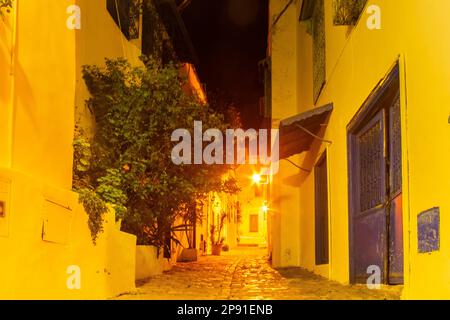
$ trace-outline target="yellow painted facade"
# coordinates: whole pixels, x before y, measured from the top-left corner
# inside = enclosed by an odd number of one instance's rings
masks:
[[[197,244],[201,254],[207,254],[211,253],[211,226],[216,226],[216,231],[214,236],[216,241],[223,239],[223,244],[228,246],[232,249],[236,247],[238,243],[238,232],[237,209],[236,205],[237,199],[236,195],[232,195],[223,193],[211,192],[203,203],[202,209],[203,211],[202,215],[203,219],[197,223]],[[220,235],[218,239],[218,233],[220,221],[222,215],[226,215]]]
[[[200,254],[205,255],[211,253],[211,226],[216,226],[216,231],[214,236],[216,241],[222,239],[224,240],[223,244],[228,246],[231,250],[237,247],[239,243],[239,230],[240,226],[239,217],[239,205],[238,205],[240,194],[228,194],[221,192],[210,192],[198,208],[201,212],[201,217],[200,221],[197,221],[196,232],[196,244]],[[241,186],[241,178],[245,179],[238,170],[230,170],[223,176],[223,180],[232,177],[238,179],[238,185]],[[225,215],[226,217],[223,222],[222,230],[220,234],[220,238],[218,238],[218,232],[221,216]]]
[[[171,269],[171,261],[164,258],[162,250],[158,252],[158,248],[153,246],[149,246],[138,245],[136,248],[136,257],[135,274],[136,280],[144,280],[149,278],[149,277],[158,275],[163,273],[163,272]]]
[[[253,175],[259,174],[253,165],[242,165],[237,168],[238,185],[240,186],[241,190],[237,195],[237,201],[239,201],[240,218],[240,222],[238,225],[238,231],[239,245],[250,245],[263,247],[267,247],[267,220],[268,210],[264,210],[265,207],[269,208],[266,204],[268,185],[263,181],[257,182],[253,181]]]
[[[256,184],[251,180],[256,171],[253,165],[241,165],[233,170],[229,170],[223,179],[232,177],[236,179],[238,185],[241,190],[236,194],[216,193],[218,192],[210,193],[202,206],[202,221],[197,223],[197,249],[199,249],[201,254],[208,254],[211,252],[210,229],[212,224],[218,226],[221,215],[225,214],[226,216],[220,238],[224,238],[224,244],[228,245],[231,251],[239,246],[253,246],[266,247],[268,242],[267,223],[268,212],[263,211],[267,196],[268,185],[258,185],[261,191],[259,194],[254,193]],[[257,216],[257,231],[252,231],[250,227],[252,216]]]
[[[322,132],[324,138],[332,141],[331,145],[315,141],[310,151],[290,158],[293,162],[311,170],[323,152],[327,147],[329,190],[329,265],[315,266],[314,209],[314,172],[304,173],[285,161],[280,161],[280,172],[274,176],[271,188],[271,205],[273,210],[270,216],[272,257],[274,266],[301,266],[334,280],[349,284],[349,217],[347,153],[347,127],[367,98],[398,61],[400,67],[403,185],[404,285],[402,297],[406,299],[450,298],[450,196],[450,123],[450,92],[447,87],[450,82],[450,43],[444,39],[450,38],[450,23],[447,17],[450,7],[450,2],[445,0],[428,1],[410,0],[369,0],[366,6],[377,5],[381,10],[381,30],[371,30],[365,25],[370,15],[364,10],[356,27],[334,26],[332,0],[325,0],[326,68],[326,83],[316,104],[313,100],[312,38],[299,21],[302,0],[293,3],[270,31],[269,51],[272,63],[272,105],[274,126],[277,127],[280,120],[332,102],[334,106],[328,126]],[[418,214],[432,207],[440,207],[440,251],[427,254],[418,254]],[[285,0],[271,0],[269,25],[289,1]]]
[[[95,247],[92,243],[85,210],[78,204],[77,195],[71,191],[73,154],[72,145],[75,121],[81,120],[82,124],[90,124],[90,117],[84,104],[87,94],[81,75],[81,66],[87,64],[103,64],[104,58],[124,57],[136,64],[140,53],[140,40],[127,41],[107,11],[106,0],[57,0],[15,0],[12,12],[0,16],[0,117],[3,121],[0,130],[0,200],[5,202],[6,210],[4,217],[0,217],[0,250],[2,254],[2,263],[0,267],[0,298],[79,299],[107,298],[134,289],[136,237],[119,231],[115,225],[114,212],[108,213],[104,230]],[[67,11],[70,5],[78,5],[81,10],[81,30],[70,30],[65,23],[72,13]],[[78,266],[80,270],[80,289],[70,289],[67,284],[70,274],[70,266]]]

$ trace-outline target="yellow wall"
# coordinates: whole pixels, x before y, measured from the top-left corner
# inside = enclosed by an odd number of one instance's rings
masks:
[[[139,58],[141,54],[141,38],[139,39],[128,41],[124,36],[106,9],[106,0],[77,0],[76,2],[80,7],[82,12],[81,19],[81,29],[75,32],[77,46],[76,51],[76,87],[77,93],[75,99],[75,121],[81,125],[88,135],[92,135],[92,115],[85,102],[89,95],[81,73],[83,65],[93,65],[104,66],[105,58],[113,59],[121,57],[127,59],[131,64],[136,66],[142,64]]]
[[[238,230],[239,226],[237,222],[237,195],[223,194],[222,196],[224,200],[224,209],[227,215],[227,218],[225,226],[224,235],[226,239],[225,242],[230,248],[235,248],[238,244],[239,233]]]
[[[156,275],[162,274],[166,270],[170,269],[170,260],[163,258],[163,251],[161,248],[158,255],[158,249],[153,246],[144,246],[140,245],[136,247],[136,259],[135,274],[136,280],[143,280]]]
[[[0,165],[14,168],[64,188],[71,189],[72,173],[72,147],[74,120],[74,101],[76,105],[77,118],[90,117],[84,102],[88,96],[81,74],[81,66],[88,64],[104,65],[104,58],[125,57],[135,64],[139,63],[140,40],[129,42],[122,34],[106,10],[106,0],[93,1],[85,0],[62,0],[58,1],[46,0],[35,1],[27,0],[19,0],[17,10],[5,15],[0,23],[0,75],[2,84],[0,94],[1,110],[4,123],[1,127],[0,151]],[[81,9],[81,30],[69,30],[65,25],[69,16],[65,11],[70,4],[78,4]],[[18,21],[14,25],[15,15]]]
[[[203,206],[202,221],[198,221],[197,226],[197,249],[201,250],[201,234],[206,242],[206,251],[201,251],[200,254],[207,254],[211,252],[211,234],[210,232],[212,224],[216,226],[215,241],[217,241],[224,237],[223,245],[227,244],[231,250],[236,247],[238,243],[237,239],[238,237],[238,225],[236,221],[237,214],[236,203],[238,199],[237,195],[226,194],[222,193],[212,192],[208,194],[206,201],[204,199]],[[220,238],[218,238],[218,230],[220,218],[223,212],[228,216],[224,221],[224,224],[221,233]]]
[[[71,183],[71,150],[72,132],[65,129],[73,126],[73,116],[71,112],[74,98],[75,61],[75,35],[65,27],[66,11],[69,1],[52,2],[48,1],[32,1],[22,0],[18,2],[18,8],[6,16],[7,23],[0,22],[2,50],[0,59],[2,74],[2,84],[9,83],[6,90],[2,89],[1,99],[3,112],[11,113],[11,121],[8,126],[8,115],[4,119],[7,130],[1,140],[6,149],[5,155],[10,154],[10,161],[4,159],[2,165],[31,173],[35,177],[44,179],[53,184],[70,189]],[[14,26],[14,16],[17,12],[19,18]],[[49,11],[42,10],[49,3]],[[5,71],[11,71],[12,76],[8,76]],[[61,14],[50,14],[60,10]],[[8,90],[11,84],[14,90]],[[13,105],[6,102],[13,100]],[[10,136],[13,141],[7,141]],[[3,37],[6,33],[10,36]]]
[[[445,0],[428,1],[410,0],[369,0],[368,5],[378,4],[382,11],[382,30],[370,30],[366,27],[367,13],[363,14],[362,18],[354,29],[332,26],[332,0],[325,0],[327,56],[327,82],[316,106],[334,102],[334,110],[324,137],[334,142],[328,148],[330,196],[330,266],[317,269],[314,265],[314,175],[301,173],[289,164],[282,164],[280,172],[274,179],[274,195],[279,198],[278,213],[274,220],[274,262],[278,265],[290,265],[289,261],[282,258],[286,250],[299,247],[298,264],[347,284],[349,279],[347,144],[346,127],[379,81],[384,78],[396,61],[400,59],[402,96],[404,212],[405,288],[403,294],[404,298],[450,298],[450,249],[448,245],[450,228],[449,211],[450,170],[448,165],[450,157],[450,126],[448,122],[450,99],[448,85],[450,78],[450,42],[443,40],[450,36],[450,24],[445,14],[450,10],[450,3]],[[272,36],[273,104],[275,126],[277,120],[312,108],[312,77],[311,38],[298,22],[301,0],[284,15]],[[428,254],[417,254],[417,216],[420,212],[439,205],[441,212],[441,247],[439,252]],[[311,169],[326,145],[315,144],[311,153],[295,157],[291,160],[305,167]],[[271,15],[278,13],[286,1],[271,0]],[[288,233],[293,233],[287,242],[283,239]],[[289,219],[283,220],[283,215],[287,215]],[[290,243],[299,242],[299,246]]]
[[[72,183],[72,146],[75,109],[77,105],[78,116],[85,117],[85,123],[90,123],[90,117],[84,108],[87,92],[81,77],[81,66],[85,64],[102,64],[105,57],[124,56],[136,64],[139,53],[139,41],[127,42],[107,12],[105,0],[92,1],[88,0],[15,0],[17,8],[0,19],[0,117],[4,123],[0,126],[0,200],[6,201],[7,215],[0,219],[0,250],[3,254],[0,269],[0,298],[53,298],[86,299],[110,297],[134,288],[135,257],[135,236],[118,231],[114,223],[114,213],[108,213],[104,232],[94,248],[87,224],[87,216],[71,189]],[[81,30],[70,30],[66,27],[67,7],[75,3],[81,7]],[[68,290],[66,268],[70,265],[78,265],[81,269],[81,290]]]
[[[237,202],[240,201],[240,193],[236,194],[232,194],[220,193],[221,210],[226,213],[227,217],[225,221],[225,225],[223,235],[225,238],[225,243],[232,249],[237,247],[239,243],[240,233],[240,226],[241,226],[238,222],[238,211]],[[242,179],[247,179],[243,175],[242,166],[234,170],[229,170],[223,178],[226,179],[232,178],[236,179],[238,185],[241,187],[243,186]],[[242,203],[241,206],[242,209]]]
[[[66,190],[49,186],[26,175],[15,171],[1,169],[0,174],[0,192],[6,191],[9,207],[6,218],[0,218],[0,249],[3,253],[0,268],[0,299],[100,299],[114,296],[120,293],[133,290],[134,286],[135,252],[136,237],[117,230],[113,211],[107,214],[103,232],[97,242],[97,246],[93,246],[87,224],[88,218],[83,208],[78,202],[77,195]],[[81,273],[81,290],[69,290],[66,284],[68,279],[67,268],[72,265],[80,266]]]
[[[11,130],[13,117],[11,110],[12,110],[11,102],[12,104],[11,93],[12,88],[11,65],[11,50],[13,34],[14,30],[13,25],[14,23],[9,14],[4,16],[0,15],[0,94],[0,119],[2,119],[2,124],[0,127],[0,166],[11,166],[11,145],[12,134]]]
[[[300,196],[296,179],[291,177],[297,174],[297,170],[291,164],[281,161],[279,172],[273,178],[271,194],[271,205],[273,209],[270,214],[272,235],[272,262],[275,267],[286,266],[299,266],[300,252],[299,225],[300,211]],[[297,90],[298,84],[296,72],[298,51],[296,45],[297,25],[298,17],[296,7],[291,5],[274,28],[269,30],[271,39],[272,79],[272,105],[274,126],[277,126],[279,121],[297,113]],[[270,1],[270,25],[274,21],[274,17],[280,13],[286,4],[284,1]]]
[[[252,179],[253,175],[257,173],[253,166],[249,165],[241,165],[237,170],[238,183],[241,189],[237,196],[237,200],[240,202],[241,214],[241,222],[238,226],[239,244],[244,245],[250,245],[267,246],[267,217],[268,213],[263,212],[262,208],[267,200],[267,192],[268,184],[260,184],[259,187],[261,191],[260,196],[256,196],[255,191],[256,186]],[[250,232],[250,215],[258,215],[258,232]]]

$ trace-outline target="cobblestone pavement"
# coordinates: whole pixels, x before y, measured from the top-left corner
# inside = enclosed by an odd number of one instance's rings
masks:
[[[354,300],[369,299],[399,299],[400,287],[387,287],[380,290],[369,290],[365,285],[345,286],[317,276],[312,273],[300,268],[288,268],[275,270],[268,264],[265,249],[247,248],[234,250],[219,257],[212,256],[200,257],[199,261],[191,263],[180,263],[164,274],[153,277],[142,283],[139,283],[136,292],[120,296],[118,299],[144,300],[201,300],[206,299],[239,300],[310,300],[331,299],[335,300],[348,299]]]

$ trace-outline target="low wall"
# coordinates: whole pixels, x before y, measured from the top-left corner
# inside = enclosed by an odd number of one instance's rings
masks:
[[[88,225],[88,217],[82,206],[78,202],[78,194],[65,190],[52,188],[20,173],[0,168],[0,201],[4,202],[5,214],[0,219],[0,250],[2,254],[0,266],[0,299],[103,299],[112,297],[135,289],[135,260],[136,236],[118,231],[115,222],[115,215],[113,211],[108,212],[105,217],[104,231],[97,240],[97,245],[93,245]]]
[[[171,268],[171,262],[163,257],[163,253],[161,249],[158,257],[158,249],[153,246],[136,246],[136,265],[135,274],[136,280],[143,280],[153,276],[161,274]]]

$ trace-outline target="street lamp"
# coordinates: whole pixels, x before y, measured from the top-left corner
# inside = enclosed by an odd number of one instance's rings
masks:
[[[259,174],[253,174],[252,179],[255,184],[259,184],[261,181],[261,175]]]
[[[265,204],[264,204],[261,209],[262,209],[263,212],[266,213],[270,210],[269,209],[267,205]]]

